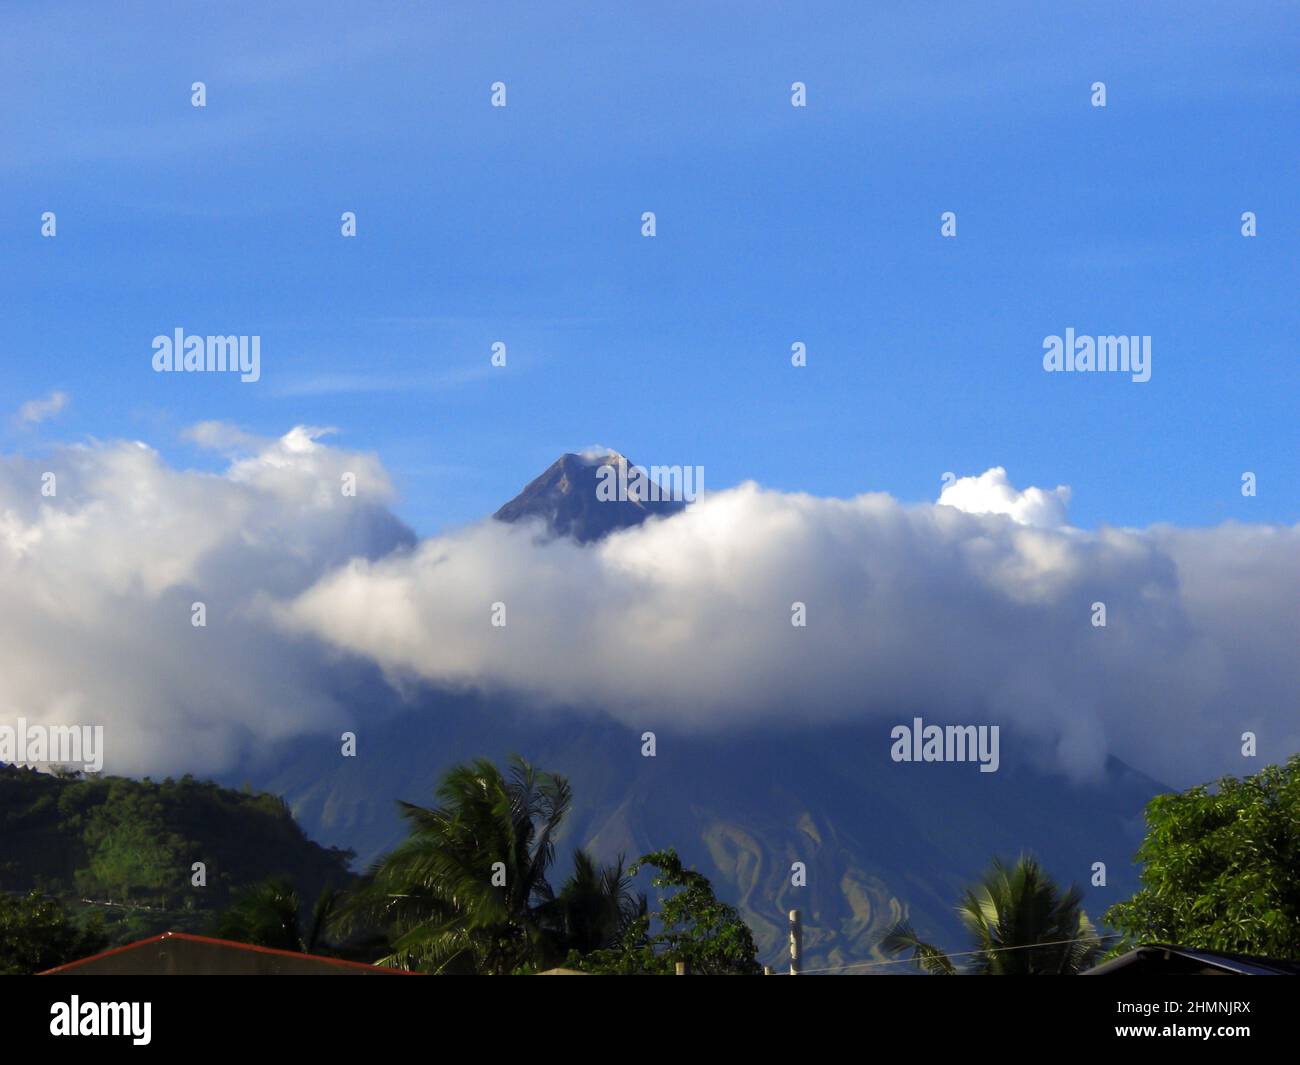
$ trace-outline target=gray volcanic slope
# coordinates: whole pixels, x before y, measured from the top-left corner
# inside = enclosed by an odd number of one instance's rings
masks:
[[[670,846],[715,881],[720,896],[738,905],[756,933],[765,962],[784,963],[783,913],[795,905],[805,912],[807,966],[831,966],[878,957],[875,943],[891,921],[908,914],[922,933],[955,950],[964,941],[951,908],[961,889],[995,855],[1037,854],[1059,879],[1084,885],[1087,911],[1094,917],[1137,887],[1131,859],[1141,839],[1143,805],[1163,787],[1112,759],[1102,780],[1080,785],[1014,757],[1020,745],[1007,741],[1000,771],[982,775],[973,764],[904,764],[889,760],[888,724],[879,721],[823,729],[715,736],[659,734],[657,757],[642,758],[639,733],[599,716],[539,712],[477,697],[439,693],[359,731],[358,758],[341,760],[332,737],[282,753],[256,783],[284,795],[313,839],[355,849],[361,866],[396,843],[403,835],[394,800],[430,804],[435,780],[449,765],[481,755],[499,760],[516,751],[537,765],[570,777],[576,799],[556,862],[559,875],[569,866],[568,848],[588,845],[603,859]],[[1108,887],[1088,886],[1093,861],[1107,863]],[[790,867],[797,860],[808,866],[808,887],[791,887]]]

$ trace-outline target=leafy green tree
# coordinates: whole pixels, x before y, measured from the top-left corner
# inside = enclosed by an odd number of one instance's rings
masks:
[[[317,898],[306,926],[302,923],[304,907],[298,893],[286,877],[271,879],[240,893],[233,905],[219,915],[213,926],[213,934],[221,938],[272,948],[316,954],[326,947],[323,934],[340,898],[340,892],[327,888]]]
[[[343,912],[342,929],[366,922],[389,928],[393,950],[380,963],[437,972],[481,972],[503,974],[534,968],[557,948],[547,917],[553,912],[554,895],[545,875],[554,859],[554,837],[572,799],[569,785],[563,778],[538,771],[516,756],[506,775],[485,758],[449,770],[435,791],[441,804],[433,809],[402,802],[401,809],[410,826],[409,838],[375,864]]]
[[[922,941],[908,922],[900,922],[888,932],[881,944],[886,952],[897,955],[910,951],[915,962],[928,974],[953,975],[962,972],[981,975],[1072,975],[1092,966],[1101,954],[1101,940],[1081,907],[1082,893],[1075,884],[1063,893],[1033,857],[1022,856],[1010,867],[996,859],[977,884],[966,890],[956,910],[972,941],[968,963],[960,967],[940,948]]]
[[[1300,958],[1300,755],[1295,755],[1283,766],[1269,766],[1245,778],[1224,777],[1212,785],[1154,797],[1146,807],[1147,835],[1136,857],[1143,863],[1142,888],[1132,899],[1112,906],[1103,917],[1106,923],[1124,932],[1130,943],[1161,942],[1190,947],[1284,958]]]
[[[25,896],[0,893],[0,975],[24,975],[38,972],[97,953],[105,948],[107,941],[97,918],[92,918],[85,928],[78,927],[58,900],[34,892]]]
[[[616,974],[673,974],[677,962],[685,962],[690,973],[705,975],[758,974],[762,972],[752,934],[734,908],[716,899],[709,880],[697,871],[684,868],[674,849],[647,853],[627,871],[632,878],[644,865],[656,869],[651,884],[660,891],[659,910],[653,914],[643,911],[630,921],[618,947],[596,951],[583,957],[573,954],[570,962],[589,972]]]

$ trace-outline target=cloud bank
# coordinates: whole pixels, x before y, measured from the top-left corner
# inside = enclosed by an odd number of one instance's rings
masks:
[[[370,709],[341,697],[332,672],[342,663],[379,666],[395,686],[426,683],[611,714],[636,729],[812,728],[829,721],[879,720],[883,732],[915,711],[932,722],[1001,724],[1004,746],[1023,741],[1054,752],[1067,771],[1086,776],[1110,753],[1174,785],[1246,771],[1300,749],[1300,527],[1228,524],[1209,529],[1077,530],[1066,524],[1067,488],[1015,490],[1001,469],[950,483],[937,504],[905,504],[880,493],[839,500],[770,491],[751,483],[712,493],[675,518],[653,521],[584,547],[490,520],[418,543],[388,510],[392,491],[377,458],[325,445],[321,430],[296,429],[279,440],[257,440],[208,424],[190,438],[233,453],[222,475],[171,469],[147,446],[126,443],[69,448],[39,462],[0,461],[0,716],[105,724],[110,771],[215,771],[235,763],[252,745],[357,723]],[[1260,761],[1239,756],[1243,731],[1259,734]],[[56,498],[40,496],[41,470],[59,470]],[[190,626],[193,601],[207,602],[208,627]],[[357,475],[355,498],[338,490],[348,472]],[[795,603],[805,604],[806,627],[790,624]],[[1095,603],[1105,603],[1106,627],[1094,627]],[[505,604],[505,627],[492,625],[496,603]]]
[[[232,462],[223,476],[171,469],[145,444],[129,442],[62,448],[41,459],[0,458],[0,723],[85,724],[105,726],[105,768],[112,773],[210,772],[231,766],[257,745],[350,721],[352,709],[337,700],[319,646],[285,633],[269,619],[267,603],[302,592],[324,573],[354,556],[394,548],[412,537],[385,509],[392,490],[376,459],[318,445],[310,430],[299,429]],[[343,499],[337,485],[347,470],[357,474],[360,498]],[[195,601],[206,605],[206,628],[191,625]]]

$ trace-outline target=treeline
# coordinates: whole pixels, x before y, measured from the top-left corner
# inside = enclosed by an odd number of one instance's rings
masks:
[[[678,962],[697,973],[759,973],[752,933],[733,908],[716,899],[707,878],[682,866],[673,850],[651,853],[626,870],[622,859],[603,867],[581,849],[574,853],[572,871],[557,887],[551,882],[556,834],[571,801],[567,782],[516,759],[505,773],[485,760],[454,768],[437,787],[438,806],[402,805],[411,830],[406,841],[374,865],[339,907],[336,927],[367,928],[389,944],[381,962],[431,972],[529,973],[560,962],[594,973],[669,973]],[[904,921],[889,930],[880,943],[883,953],[933,974],[1069,975],[1087,971],[1106,954],[1153,941],[1284,958],[1300,957],[1300,755],[1243,779],[1226,777],[1208,786],[1156,797],[1147,807],[1148,836],[1139,853],[1144,887],[1130,901],[1113,903],[1102,918],[1113,932],[1099,931],[1083,909],[1084,892],[1076,885],[1063,887],[1029,854],[1009,863],[998,861],[954,903],[968,941],[947,947],[928,942]],[[654,903],[635,891],[633,877],[641,866],[653,868]]]
[[[567,781],[515,759],[504,772],[486,760],[452,768],[437,787],[438,806],[401,805],[411,829],[408,839],[359,878],[347,871],[350,852],[320,847],[306,838],[283,801],[271,795],[234,792],[190,777],[160,782],[50,775],[0,765],[0,973],[36,972],[164,929],[193,931],[274,948],[332,955],[436,973],[529,973],[564,964],[592,972],[667,973],[683,960],[697,973],[760,973],[753,936],[733,908],[717,900],[706,877],[683,866],[672,849],[604,866],[581,849],[573,853],[568,875],[557,877],[556,837],[572,801]],[[641,867],[648,870],[654,901],[632,886]],[[192,884],[194,861],[206,866],[206,887]]]
[[[604,865],[580,848],[564,863],[557,858],[558,832],[572,802],[568,782],[515,758],[504,771],[485,759],[455,767],[439,782],[433,807],[402,803],[410,835],[359,878],[347,877],[347,852],[324,849],[306,839],[280,799],[237,793],[186,778],[175,782],[64,779],[0,767],[0,889],[0,962],[0,972],[34,972],[92,952],[108,939],[98,920],[84,921],[39,890],[104,890],[137,904],[202,906],[203,932],[260,945],[329,954],[433,973],[529,974],[562,965],[597,974],[666,974],[682,963],[699,975],[760,973],[753,936],[734,908],[717,899],[707,878],[683,865],[671,849]],[[1282,958],[1300,957],[1300,756],[1251,776],[1157,797],[1147,807],[1148,836],[1139,853],[1144,887],[1133,899],[1112,905],[1102,919],[1115,932],[1101,933],[1088,918],[1078,887],[1061,888],[1032,857],[997,863],[955,903],[968,941],[946,947],[925,941],[904,921],[880,942],[884,953],[934,974],[1074,974],[1090,968],[1104,954],[1151,941]],[[210,861],[213,891],[189,886],[190,861]],[[637,889],[640,869],[650,870],[649,893]],[[894,966],[871,961],[875,972]]]

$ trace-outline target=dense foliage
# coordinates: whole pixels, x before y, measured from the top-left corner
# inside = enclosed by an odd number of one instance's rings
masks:
[[[99,952],[108,944],[97,918],[80,927],[59,901],[35,892],[25,896],[0,894],[0,975],[21,975],[35,973]]]
[[[0,767],[0,814],[5,850],[0,854],[1,964],[19,972],[45,968],[91,953],[105,943],[103,918],[130,917],[107,928],[114,943],[166,929],[191,930],[284,950],[340,954],[429,972],[531,973],[565,962],[601,972],[671,973],[680,960],[699,973],[759,973],[753,936],[733,908],[717,901],[707,878],[683,867],[674,851],[655,852],[628,870],[621,857],[605,866],[580,849],[573,854],[572,873],[555,889],[550,881],[559,829],[572,801],[568,782],[515,758],[505,772],[484,759],[452,768],[441,780],[435,808],[401,804],[411,835],[344,894],[334,889],[348,880],[346,852],[323,849],[306,839],[279,798],[230,791],[189,778],[161,782],[69,777]],[[653,867],[661,904],[654,914],[632,884],[639,866]],[[4,894],[36,887],[65,894],[65,900]],[[207,888],[190,884],[193,861],[207,863]]]
[[[1131,943],[1164,942],[1183,946],[1284,958],[1300,958],[1300,754],[1281,766],[1268,766],[1253,776],[1221,778],[1216,784],[1158,796],[1147,805],[1148,834],[1138,853],[1144,887],[1130,900],[1110,907],[1104,921],[1127,934]]]
[[[679,961],[685,963],[691,975],[756,975],[762,973],[751,931],[734,908],[716,899],[709,880],[697,871],[684,868],[674,849],[646,854],[628,870],[633,876],[644,866],[656,869],[651,884],[660,891],[659,908],[655,913],[642,912],[628,925],[619,943],[610,949],[596,951],[584,957],[571,957],[572,963],[589,972],[611,974],[673,974]]]
[[[217,917],[212,932],[216,937],[271,948],[308,953],[336,953],[325,941],[325,933],[341,895],[340,891],[328,887],[317,898],[306,921],[306,908],[299,894],[288,877],[275,877],[237,893],[235,902]]]
[[[57,775],[0,765],[0,892],[24,894],[36,889],[62,901],[72,918],[82,922],[91,910],[103,914],[109,939],[116,944],[163,930],[207,931],[215,913],[229,904],[240,890],[279,875],[313,899],[331,885],[344,886],[351,878],[348,852],[323,848],[306,838],[279,797],[234,791],[188,777],[162,781]],[[206,886],[194,886],[192,865],[201,861],[206,867]]]
[[[305,836],[282,799],[275,796],[234,791],[189,777],[158,782],[112,777],[71,778],[0,766],[0,840],[0,890],[25,891],[33,888],[123,902],[133,901],[171,907],[189,903],[212,907],[228,903],[232,890],[284,873],[314,894],[327,885],[347,879],[348,852],[320,847]],[[191,885],[191,864],[204,861],[208,883],[200,896]]]

